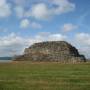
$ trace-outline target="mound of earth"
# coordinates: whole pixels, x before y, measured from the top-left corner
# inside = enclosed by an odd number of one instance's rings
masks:
[[[24,61],[22,60],[29,61],[27,60],[36,61],[51,61],[66,62],[80,62],[84,61],[83,62],[87,60],[85,59],[84,55],[80,55],[78,51],[75,47],[68,43],[64,41],[48,41],[46,42],[42,42],[33,44],[33,45],[28,48],[26,48],[23,55],[16,57],[16,59],[14,60],[19,61]]]

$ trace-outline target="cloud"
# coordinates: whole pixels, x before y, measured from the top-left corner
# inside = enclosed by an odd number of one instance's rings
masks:
[[[53,33],[55,34],[47,32],[43,32],[41,33],[40,33],[34,36],[30,37],[26,37],[20,36],[14,33],[10,33],[10,34],[6,36],[0,37],[0,56],[11,56],[16,55],[23,54],[24,49],[27,47],[28,47],[34,43],[46,41],[68,41],[68,37],[65,35],[58,33]],[[78,43],[75,45],[79,50],[80,53],[85,55],[86,57],[90,57],[89,52],[90,54],[90,35],[86,33],[78,33],[77,35],[76,33],[75,40],[76,41],[72,42],[71,42],[73,46],[74,44],[74,42]]]
[[[20,28],[24,28],[24,29],[29,27],[30,23],[28,19],[23,19],[20,24]]]
[[[80,44],[90,46],[90,34],[86,33],[79,33],[76,35],[76,39]]]
[[[15,5],[24,6],[24,7],[29,5],[30,7],[31,2],[37,1],[35,0],[26,0],[28,1],[24,0],[8,0],[14,3]]]
[[[29,45],[33,44],[34,43],[46,41],[62,41],[67,40],[67,36],[60,34],[56,34],[58,33],[54,34],[47,32],[42,32],[38,34],[37,35],[28,39]]]
[[[59,34],[52,34],[48,36],[49,41],[62,41],[66,40],[67,37],[65,35]]]
[[[75,8],[75,4],[72,3],[67,0],[49,0],[48,3],[49,4],[43,3],[45,2],[39,3],[32,5],[31,9],[26,12],[26,16],[29,17],[34,17],[36,19],[45,20],[55,15],[59,15],[65,13],[73,11]],[[51,6],[53,7],[50,7]]]
[[[31,23],[31,28],[36,29],[41,29],[42,27],[42,25],[38,23],[34,22]]]
[[[33,6],[32,6],[31,10],[26,13],[26,16],[30,16],[35,18],[38,19],[45,19],[49,18],[50,14],[49,16],[50,12],[50,11],[47,6],[47,5],[43,3],[38,3],[40,4],[37,4]]]
[[[69,12],[74,10],[75,8],[75,4],[70,2],[68,1],[70,0],[52,0],[50,1],[54,4],[52,5],[56,5],[57,7],[53,9],[53,12],[56,14],[60,14]]]
[[[0,3],[0,18],[2,18],[7,17],[11,15],[11,5],[9,3],[8,4],[6,0],[1,0]]]
[[[79,46],[79,51],[84,54],[85,54],[87,58],[89,57],[90,59],[90,54],[89,56],[90,52],[90,34],[86,33],[78,33],[77,35],[76,33],[75,39]]]
[[[78,28],[78,27],[79,26],[69,23],[66,24],[65,23],[61,29],[62,31],[67,32],[74,30]]]
[[[23,18],[24,16],[24,12],[25,14],[24,8],[20,6],[16,6],[14,9],[15,13],[16,11],[16,16],[20,18]]]
[[[25,2],[25,0],[13,0],[13,2],[17,5],[23,5]]]
[[[30,43],[31,44],[39,42],[50,41],[62,41],[67,40],[67,36],[60,34],[56,34],[58,33],[54,34],[50,33],[46,32],[48,33],[44,32],[42,33],[40,33],[33,37],[28,40]]]
[[[36,22],[32,22],[27,19],[23,19],[20,24],[20,28],[24,29],[29,28],[37,29],[41,29],[42,27],[42,25]]]
[[[21,38],[16,36],[14,33],[9,34],[11,35],[5,36],[4,37],[0,39],[0,43],[1,41],[0,46],[4,47],[2,46],[7,46],[19,44],[21,43]],[[19,42],[17,42],[18,39]]]
[[[84,56],[88,59],[90,59],[90,47],[85,46],[87,47],[83,46],[85,47],[79,48],[79,52],[84,55],[86,55]]]
[[[35,0],[26,0],[28,1],[24,0],[9,0],[13,3],[14,3],[15,6],[16,4],[15,9],[16,15],[23,18],[24,17],[32,17],[39,20],[46,20],[52,17],[53,16],[62,14],[74,11],[75,9],[75,4],[71,2],[68,0],[46,0],[48,1],[44,0],[37,0],[39,1]]]
[[[23,49],[26,45],[26,40],[23,38],[19,36],[14,33],[12,33],[6,36],[0,37],[0,56],[5,56],[3,55],[7,56],[11,56],[17,54],[21,54]]]
[[[66,37],[66,36],[59,34],[50,34],[50,33],[42,35],[43,34],[37,34],[37,35],[32,37],[28,37],[28,38],[20,36],[14,33],[10,33],[10,34],[6,36],[0,37],[0,56],[9,56],[18,55],[23,53],[24,49],[25,48],[33,44],[33,43],[45,41],[54,41],[52,40],[59,41],[57,40],[61,41],[67,38]]]

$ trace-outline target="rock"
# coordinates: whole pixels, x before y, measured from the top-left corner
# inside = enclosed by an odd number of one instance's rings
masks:
[[[85,62],[86,60],[84,56],[79,54],[78,50],[70,44],[64,41],[47,41],[49,42],[44,42],[36,43],[31,46],[28,48],[26,48],[23,55],[16,57],[15,61],[16,60],[21,61],[19,60],[23,61],[21,60],[29,61],[27,60],[31,61],[29,60],[34,61],[48,61],[63,62]]]

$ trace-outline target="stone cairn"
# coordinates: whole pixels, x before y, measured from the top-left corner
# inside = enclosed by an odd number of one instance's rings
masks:
[[[42,61],[46,62],[44,61],[60,62],[85,62],[86,60],[84,56],[85,55],[80,55],[77,49],[70,44],[64,41],[48,41],[46,42],[42,42],[33,44],[33,45],[28,48],[25,49],[24,54],[15,58],[15,61]]]

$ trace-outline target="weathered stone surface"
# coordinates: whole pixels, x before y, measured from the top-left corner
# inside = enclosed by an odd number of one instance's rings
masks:
[[[25,60],[28,61],[26,60],[37,61],[53,61],[68,62],[79,62],[86,61],[85,57],[84,56],[79,54],[78,50],[70,44],[64,41],[48,41],[50,42],[46,42],[36,43],[34,44],[28,48],[25,49],[24,54],[25,55],[22,55],[16,58],[16,60]]]

